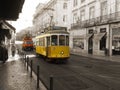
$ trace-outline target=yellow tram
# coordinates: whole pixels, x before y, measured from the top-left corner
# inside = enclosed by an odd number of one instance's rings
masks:
[[[45,29],[43,34],[37,36],[36,39],[36,47],[35,47],[36,49],[36,53],[37,55],[41,55],[50,60],[58,60],[56,59],[62,60],[66,60],[70,57],[69,44],[69,32],[68,34],[67,29],[66,27],[52,26],[53,27],[49,27]]]

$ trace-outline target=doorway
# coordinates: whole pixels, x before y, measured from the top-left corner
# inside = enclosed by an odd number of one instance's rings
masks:
[[[88,54],[93,54],[93,36],[91,36],[88,40]]]

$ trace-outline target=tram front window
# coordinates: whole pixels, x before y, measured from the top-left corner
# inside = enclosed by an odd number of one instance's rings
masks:
[[[59,45],[65,45],[65,36],[64,35],[60,35],[59,38]]]
[[[53,35],[52,37],[51,35],[51,45],[54,45],[52,46],[57,45],[58,45],[57,42],[57,35]]]

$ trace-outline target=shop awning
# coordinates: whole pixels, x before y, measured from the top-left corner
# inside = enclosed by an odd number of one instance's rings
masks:
[[[86,36],[86,40],[87,40],[94,34],[87,34]]]
[[[97,41],[101,40],[101,38],[107,33],[97,33],[99,34],[94,34],[94,36],[93,40]]]
[[[16,29],[14,28],[16,27],[14,27],[9,23],[6,21],[2,21],[3,25],[3,27],[6,27],[7,25],[7,28],[14,31],[14,33]]]
[[[14,31],[15,33],[15,28],[7,22],[6,21],[2,21],[1,19],[0,26],[0,41],[5,41],[5,37],[8,37],[6,38],[11,39],[11,33],[12,35],[11,31]]]

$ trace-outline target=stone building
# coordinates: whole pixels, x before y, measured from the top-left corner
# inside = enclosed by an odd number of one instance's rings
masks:
[[[50,0],[49,2],[45,4],[41,4],[41,3],[37,6],[36,11],[34,15],[33,22],[33,26],[34,30],[36,33],[40,33],[44,31],[42,31],[43,29],[43,28],[47,27],[51,25],[53,25],[67,27],[69,31],[70,27],[70,18],[69,20],[70,16],[67,14],[70,13],[71,10],[69,6],[70,6],[70,1],[68,0]]]
[[[33,28],[36,33],[37,34],[41,33],[45,27],[52,25],[67,27],[70,33],[70,46],[71,50],[85,54],[99,55],[103,56],[107,55],[111,56],[112,55],[120,54],[120,10],[120,0],[50,0],[48,3],[44,4],[39,4],[36,9],[36,13],[34,14],[33,25],[34,26]]]
[[[87,54],[100,55],[104,56],[105,55],[113,55],[120,54],[120,0],[71,0],[72,8],[72,18],[70,34],[71,36],[70,41],[70,46],[74,51],[83,53]]]
[[[5,48],[6,47],[9,51],[12,43],[13,45],[15,42],[15,31],[16,29],[9,23],[7,21],[1,20],[0,23],[0,45],[4,44]],[[9,55],[9,52],[8,53]]]

